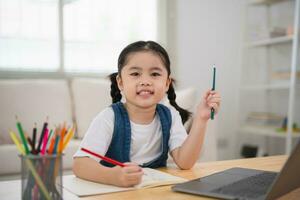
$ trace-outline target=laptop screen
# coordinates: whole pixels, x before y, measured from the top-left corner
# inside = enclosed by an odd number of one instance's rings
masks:
[[[268,200],[277,198],[295,189],[300,187],[300,141],[299,141],[285,164],[282,169],[280,173],[277,177],[269,191],[266,199]]]

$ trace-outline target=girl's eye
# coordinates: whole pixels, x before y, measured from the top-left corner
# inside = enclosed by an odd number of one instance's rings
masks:
[[[157,76],[161,76],[161,74],[157,72],[153,72],[151,75],[156,77]]]
[[[140,74],[138,72],[134,72],[129,74],[132,76],[138,76]]]

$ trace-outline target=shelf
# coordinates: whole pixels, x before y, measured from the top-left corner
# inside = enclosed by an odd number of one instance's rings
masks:
[[[266,136],[280,138],[286,138],[287,136],[286,132],[277,132],[273,127],[255,126],[254,126],[247,125],[242,127],[238,130],[242,133],[247,134],[251,134],[263,136]],[[298,132],[292,134],[292,138],[300,138],[300,133]]]
[[[242,86],[241,85],[240,90],[244,91],[248,91],[265,90],[285,90],[290,89],[290,82],[288,81],[286,82],[279,83],[267,84],[261,84]],[[300,88],[300,84],[298,82],[295,86],[296,88]]]
[[[270,84],[266,84],[247,86],[243,86],[239,89],[244,90],[276,90],[289,89],[290,85],[289,84],[291,83],[287,82],[283,82],[285,83]]]
[[[291,35],[287,36],[285,36],[272,38],[261,40],[253,42],[248,42],[246,45],[247,48],[259,47],[273,45],[279,44],[292,42],[293,40],[293,36]]]
[[[251,0],[249,3],[249,5],[269,5],[280,2],[285,1],[287,0]]]

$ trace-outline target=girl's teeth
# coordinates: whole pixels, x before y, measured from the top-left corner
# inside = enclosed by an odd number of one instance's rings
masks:
[[[148,91],[141,91],[140,93],[141,95],[146,94],[150,94],[150,92]]]

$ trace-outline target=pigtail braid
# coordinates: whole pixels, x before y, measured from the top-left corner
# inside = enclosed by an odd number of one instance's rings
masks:
[[[183,125],[187,120],[188,120],[191,115],[191,111],[190,113],[189,111],[184,109],[177,105],[176,100],[175,102],[176,98],[176,95],[173,85],[174,80],[172,79],[170,84],[169,89],[167,92],[167,95],[170,103],[179,113],[181,117]]]
[[[109,75],[109,76],[111,83],[111,89],[110,94],[112,98],[112,103],[117,103],[115,102],[121,101],[122,97],[120,90],[119,90],[116,78],[118,74],[117,72],[115,73],[113,73]]]

